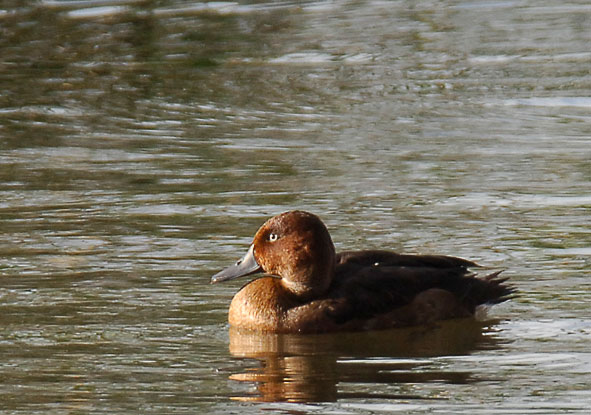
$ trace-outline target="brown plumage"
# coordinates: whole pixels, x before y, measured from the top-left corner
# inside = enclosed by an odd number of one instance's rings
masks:
[[[515,292],[497,272],[479,278],[468,270],[479,266],[473,262],[456,257],[429,255],[405,255],[387,251],[348,251],[337,254],[327,229],[318,217],[307,212],[291,211],[271,218],[259,229],[246,256],[236,264],[212,277],[212,282],[218,282],[262,271],[270,275],[259,278],[245,285],[232,300],[229,313],[229,323],[237,328],[275,332],[300,332],[311,333],[339,331],[373,330],[424,324],[439,320],[473,316],[479,305],[499,303],[508,299]]]

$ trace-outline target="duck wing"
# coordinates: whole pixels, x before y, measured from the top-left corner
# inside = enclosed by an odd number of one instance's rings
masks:
[[[506,278],[499,278],[499,271],[478,279],[468,268],[479,267],[476,263],[456,257],[427,255],[407,255],[386,251],[349,251],[338,254],[334,280],[330,291],[332,300],[331,317],[339,324],[355,319],[367,319],[390,312],[411,303],[418,294],[433,288],[443,289],[451,293],[469,313],[473,313],[478,305],[489,303],[493,304],[505,301],[514,292],[513,288],[505,284]]]
[[[458,268],[479,267],[479,265],[471,261],[456,257],[439,255],[421,255],[399,254],[391,251],[379,250],[364,250],[362,251],[345,251],[337,254],[336,259],[337,267],[342,266],[347,267],[384,266],[405,266],[410,267],[425,266],[429,266],[437,268]]]

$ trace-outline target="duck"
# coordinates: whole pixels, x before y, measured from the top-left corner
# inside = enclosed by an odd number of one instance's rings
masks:
[[[380,330],[432,324],[436,321],[463,318],[474,318],[477,310],[482,306],[498,304],[511,298],[516,291],[498,271],[481,277],[471,270],[480,266],[472,261],[452,256],[438,255],[404,254],[386,250],[365,250],[336,252],[328,229],[318,216],[300,209],[282,213],[267,220],[256,233],[245,255],[234,264],[212,276],[211,284],[260,273],[264,274],[249,282],[238,291],[231,301],[228,313],[228,322],[232,329],[273,333],[320,333]]]

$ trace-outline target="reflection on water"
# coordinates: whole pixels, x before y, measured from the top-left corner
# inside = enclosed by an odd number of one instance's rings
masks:
[[[229,379],[242,382],[256,382],[258,393],[232,397],[238,400],[303,402],[318,401],[334,401],[347,398],[368,399],[440,399],[440,396],[414,395],[401,389],[398,393],[375,392],[375,384],[385,384],[393,391],[402,384],[420,385],[431,382],[462,384],[476,381],[472,373],[461,371],[449,371],[432,368],[427,356],[442,356],[467,354],[478,349],[493,349],[495,342],[491,337],[483,335],[484,324],[472,319],[464,319],[441,322],[434,326],[361,333],[344,333],[320,335],[293,335],[244,332],[230,328],[230,352],[235,357],[260,360],[261,368],[249,368],[247,372],[232,374]],[[355,388],[347,387],[347,384],[354,384]]]

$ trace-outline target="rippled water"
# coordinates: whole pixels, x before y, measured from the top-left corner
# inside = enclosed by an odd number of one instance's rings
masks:
[[[279,413],[586,413],[591,405],[591,320],[589,316],[591,247],[591,53],[588,46],[591,24],[591,7],[585,2],[532,1],[482,2],[432,1],[317,2],[65,1],[9,2],[0,5],[0,411],[4,413],[260,413],[261,409]],[[326,220],[338,249],[387,248],[401,251],[459,255],[505,271],[522,295],[489,311],[492,321],[481,324],[462,322],[392,332],[312,336],[246,336],[231,332],[226,325],[226,308],[241,283],[209,286],[210,276],[242,255],[259,225],[269,216],[293,208],[311,210]]]

